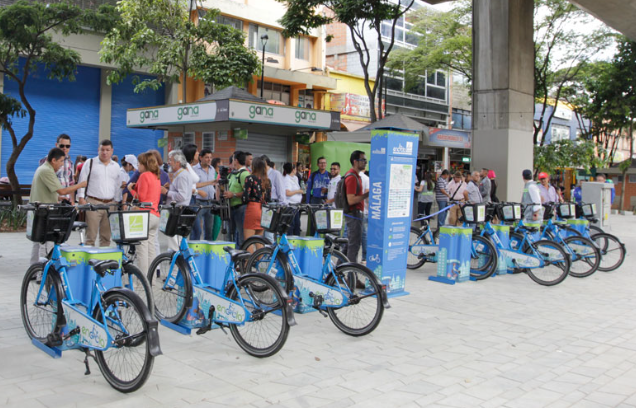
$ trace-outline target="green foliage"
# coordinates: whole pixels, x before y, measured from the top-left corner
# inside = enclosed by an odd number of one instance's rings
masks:
[[[260,72],[260,62],[255,52],[245,47],[245,36],[241,31],[214,21],[220,12],[216,9],[208,10],[196,25],[190,18],[189,2],[185,0],[121,0],[116,7],[121,14],[121,21],[110,31],[102,42],[101,58],[103,62],[114,64],[117,68],[109,73],[109,83],[119,83],[127,76],[143,69],[157,78],[142,81],[136,80],[135,92],[140,92],[147,88],[156,90],[164,83],[180,83],[184,72],[190,77],[221,88],[232,85],[242,86],[252,80],[252,75]]]
[[[607,160],[596,155],[596,145],[593,141],[587,140],[580,140],[576,141],[568,140],[562,140],[546,145],[534,147],[534,167],[536,171],[544,171],[550,174],[554,174],[556,169],[573,168],[583,168],[589,171],[592,168],[599,168],[607,166]]]
[[[280,21],[284,28],[283,35],[287,37],[293,37],[303,34],[309,34],[311,30],[333,22],[339,22],[345,24],[349,29],[351,39],[359,57],[364,76],[364,83],[370,103],[370,118],[372,122],[376,122],[378,110],[375,105],[377,89],[381,89],[382,79],[386,65],[394,43],[394,36],[387,46],[382,40],[381,29],[382,22],[391,22],[394,28],[397,20],[401,17],[412,7],[414,0],[408,0],[395,3],[387,0],[277,0],[286,5],[286,12]],[[375,36],[379,47],[377,61],[367,42],[370,36]],[[376,80],[373,86],[370,85],[370,70],[377,67]],[[324,8],[328,9],[329,13],[325,12]],[[370,65],[373,60],[373,66]]]
[[[419,75],[425,76],[427,70],[448,69],[461,73],[471,82],[472,78],[472,29],[471,25],[472,9],[472,0],[461,0],[450,12],[440,12],[428,7],[421,8],[409,14],[409,20],[415,22],[412,30],[419,34],[418,46],[414,50],[400,49],[396,50],[391,54],[388,66],[394,70],[405,70],[407,87],[413,86],[418,80]]]
[[[26,212],[18,210],[16,207],[0,207],[0,230],[11,231],[18,231],[23,229],[26,225],[27,216]]]

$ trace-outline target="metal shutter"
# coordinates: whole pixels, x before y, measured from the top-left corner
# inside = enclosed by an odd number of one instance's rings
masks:
[[[78,66],[76,74],[76,82],[66,81],[48,80],[43,66],[39,66],[37,72],[33,73],[27,82],[27,97],[36,111],[36,119],[33,136],[19,157],[15,167],[20,184],[30,184],[40,159],[46,156],[51,148],[55,147],[57,136],[62,133],[66,133],[72,138],[70,154],[73,160],[80,154],[90,157],[97,157],[98,147],[100,89],[100,69]],[[8,132],[2,130],[2,150],[0,160],[0,176],[6,176],[6,164],[12,152],[11,137]],[[13,125],[19,141],[28,128],[28,116],[24,118],[14,118]],[[4,93],[19,99],[17,83],[4,77]],[[20,66],[25,62],[21,57]]]
[[[134,93],[133,89],[132,78],[128,77],[123,82],[112,87],[111,137],[114,149],[114,154],[118,155],[120,159],[127,154],[132,154],[136,156],[150,149],[158,149],[157,144],[157,140],[163,138],[164,132],[145,129],[137,129],[127,128],[126,123],[126,113],[128,109],[135,108],[163,105],[165,100],[165,89],[162,87],[155,91],[148,89],[141,93]],[[142,75],[138,75],[142,81],[153,77]]]
[[[283,163],[291,161],[290,137],[284,136],[249,133],[248,138],[244,140],[238,139],[236,146],[237,150],[246,151],[252,153],[254,157],[255,157],[265,154],[276,164],[276,169],[282,172]]]

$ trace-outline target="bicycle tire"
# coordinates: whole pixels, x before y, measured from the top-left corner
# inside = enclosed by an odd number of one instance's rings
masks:
[[[336,288],[340,287],[344,296],[349,295],[349,304],[340,308],[326,307],[328,315],[336,327],[346,334],[356,337],[368,334],[377,328],[383,316],[384,308],[381,293],[381,288],[372,272],[355,264],[346,264],[338,267],[335,272],[330,274],[325,283]],[[366,319],[361,315],[368,309],[370,318]]]
[[[561,245],[555,242],[546,240],[540,240],[531,244],[535,251],[543,258],[545,265],[541,268],[527,268],[523,270],[537,283],[546,286],[552,286],[560,283],[568,276],[570,268],[570,260],[568,255]],[[558,252],[554,263],[550,259],[550,252],[545,251]],[[555,271],[549,274],[555,277],[549,277],[546,268],[553,265],[556,269],[552,268],[548,271]],[[529,254],[535,255],[529,246],[525,252]]]
[[[598,270],[601,260],[601,255],[599,250],[594,243],[590,240],[581,236],[570,236],[563,239],[565,245],[567,245],[574,254],[576,258],[572,258],[569,274],[574,277],[581,278],[589,276]],[[579,253],[577,253],[576,248],[586,247],[584,257],[579,258]],[[587,269],[585,265],[588,265]]]
[[[139,268],[130,263],[123,266],[122,275],[122,286],[129,289],[139,295],[139,297],[143,300],[150,311],[154,311],[154,303],[152,293],[152,289],[146,276]]]
[[[161,254],[153,260],[148,273],[148,281],[152,290],[152,294],[154,306],[153,313],[159,321],[163,319],[171,323],[178,323],[184,316],[191,301],[193,290],[189,271],[182,257],[178,256],[175,266],[178,270],[175,279],[175,287],[168,289],[163,288],[166,278],[167,278],[174,253],[169,252]]]
[[[334,270],[341,264],[347,263],[350,262],[347,256],[339,250],[333,249],[331,252],[331,263]],[[324,252],[323,257],[323,264],[324,264],[327,254],[328,253]]]
[[[416,227],[411,227],[409,237],[409,247],[407,257],[407,268],[412,270],[420,268],[426,261],[425,257],[420,258],[420,256],[412,253],[411,249],[413,245],[418,245],[421,241],[423,245],[430,245],[429,240],[426,234],[423,234],[423,231]]]
[[[252,253],[261,248],[267,246],[272,245],[271,241],[263,236],[259,235],[254,235],[245,240],[241,246],[240,249],[248,251]],[[243,275],[246,265],[247,261],[245,260],[236,264],[236,270],[239,275]]]
[[[583,234],[574,228],[570,226],[566,225],[563,225],[559,227],[573,234],[573,236],[583,236]]]
[[[105,351],[95,350],[95,358],[102,374],[108,383],[117,390],[123,393],[133,392],[140,388],[148,379],[154,363],[154,357],[150,353],[150,345],[143,333],[149,333],[149,326],[142,310],[146,306],[141,298],[133,292],[115,289],[104,294],[102,305],[104,309],[108,330],[114,341]],[[98,322],[103,320],[101,308],[97,306],[93,315]]]
[[[279,284],[287,294],[292,293],[294,286],[294,278],[288,261],[284,254],[280,251],[277,253],[276,260],[272,266],[277,270],[271,271],[268,267],[274,251],[273,247],[265,247],[259,249],[247,260],[245,270],[246,273],[261,273],[273,277]]]
[[[20,305],[22,321],[29,338],[45,343],[48,335],[57,327],[63,313],[62,301],[63,293],[61,279],[58,273],[51,266],[49,269],[43,291],[39,298],[47,298],[45,305],[36,306],[35,303],[41,284],[42,275],[44,268],[44,264],[40,263],[31,265],[24,276],[21,288]],[[62,314],[58,313],[62,310]]]
[[[271,356],[281,350],[285,343],[289,332],[286,297],[278,282],[269,276],[260,274],[247,274],[240,277],[235,285],[231,285],[228,295],[230,299],[240,302],[239,296],[251,313],[250,319],[245,324],[239,325],[233,324],[229,326],[232,335],[239,346],[246,352],[255,357],[262,358]],[[272,330],[272,335],[267,335],[267,330]]]
[[[598,270],[604,272],[610,272],[615,270],[623,264],[625,257],[625,247],[617,237],[611,234],[603,233],[592,235],[591,239],[599,249],[601,254],[601,261]],[[607,256],[614,253],[618,254],[618,259],[613,262],[613,257]]]
[[[483,236],[474,234],[472,238],[471,246],[472,244],[470,273],[471,277],[477,280],[482,280],[488,278],[496,271],[498,262],[497,254],[498,254],[497,250],[491,240]],[[473,260],[480,260],[477,264],[473,266]],[[483,263],[480,267],[479,263]],[[484,262],[481,261],[485,258]]]
[[[589,233],[590,235],[594,235],[602,233],[605,233],[605,231],[601,228],[597,226],[589,224]],[[610,233],[609,235],[611,235]]]
[[[520,250],[516,247],[522,243],[524,239],[524,235],[520,233],[516,232],[511,232],[510,234],[509,245],[512,250]],[[514,267],[512,270],[513,274],[522,273],[528,272],[527,269]],[[523,251],[526,252],[530,251],[527,239],[524,244]]]

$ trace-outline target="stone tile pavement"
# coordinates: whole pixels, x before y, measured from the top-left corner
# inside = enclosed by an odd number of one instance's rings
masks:
[[[243,352],[228,335],[216,330],[203,336],[186,337],[161,326],[160,333],[164,355],[156,359],[152,376],[140,391],[126,396],[110,388],[93,362],[91,376],[84,376],[83,353],[67,352],[55,361],[31,345],[22,326],[19,309],[19,290],[31,248],[23,233],[0,233],[0,336],[0,407],[148,407],[152,406],[235,407],[510,407],[636,407],[636,276],[632,254],[636,247],[636,217],[613,215],[610,229],[627,243],[628,256],[622,268],[612,273],[599,272],[586,279],[569,278],[556,287],[541,287],[523,275],[510,275],[449,286],[426,280],[436,271],[433,264],[407,273],[406,286],[411,295],[393,299],[377,331],[361,339],[347,336],[319,314],[297,315],[298,326],[293,327],[281,353],[266,359],[254,359]]]

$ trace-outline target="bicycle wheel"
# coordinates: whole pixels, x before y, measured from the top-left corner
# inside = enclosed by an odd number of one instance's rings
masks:
[[[348,304],[340,308],[327,307],[326,309],[330,318],[338,329],[351,336],[361,336],[371,333],[379,324],[383,315],[384,307],[381,297],[381,288],[377,282],[375,275],[371,272],[356,265],[345,265],[339,267],[335,272],[330,274],[326,281],[326,284],[340,290],[348,300]]]
[[[425,257],[422,257],[418,254],[413,254],[412,247],[416,245],[430,245],[430,241],[427,235],[422,232],[419,228],[415,227],[411,227],[409,237],[409,246],[407,262],[407,269],[417,269],[421,267],[426,261]]]
[[[544,260],[544,266],[539,268],[528,268],[524,270],[530,277],[535,282],[545,286],[551,286],[562,282],[568,276],[570,268],[570,258],[560,244],[546,240],[540,240],[532,244],[533,251],[529,246],[525,252],[530,255],[538,255]]]
[[[240,249],[244,250],[248,250],[249,252],[253,253],[257,250],[265,246],[272,245],[271,241],[263,236],[258,235],[254,235],[245,240],[242,245]]]
[[[572,234],[569,236],[583,236],[583,234],[577,230],[572,227],[567,225],[564,225],[559,227]]]
[[[187,300],[192,298],[192,286],[188,269],[180,255],[173,267],[177,269],[171,273],[170,267],[174,253],[170,252],[159,255],[152,263],[149,269],[148,276],[148,280],[152,289],[152,294],[154,305],[154,313],[158,320],[164,319],[171,323],[177,323],[182,319],[186,312]],[[166,284],[166,280],[170,275],[173,279]]]
[[[589,276],[595,272],[599,268],[601,260],[601,255],[599,250],[591,240],[580,236],[570,236],[563,240],[565,244],[573,253],[569,275],[580,278]]]
[[[470,274],[475,280],[482,280],[488,278],[496,271],[498,262],[497,255],[497,250],[492,242],[488,238],[478,235],[472,235],[472,242]]]
[[[270,269],[270,263],[274,250],[272,247],[265,247],[257,250],[248,260],[244,271],[247,273],[261,273],[272,277],[279,283],[286,293],[290,293],[293,289],[294,285],[294,280],[292,272],[288,262],[283,253],[279,251],[276,256],[276,260],[272,263],[272,267]]]
[[[349,260],[345,254],[338,250],[334,249],[333,249],[331,253],[331,262],[333,270],[335,270],[337,266],[341,264],[347,263],[350,261]],[[325,253],[324,251],[323,258],[323,265],[327,255],[326,251]]]
[[[147,278],[142,272],[141,270],[134,265],[129,263],[123,266],[122,281],[123,288],[124,287],[131,290],[137,294],[143,300],[150,311],[154,311],[154,304],[152,294],[152,290]]]
[[[599,249],[600,250],[601,258],[600,266],[598,268],[599,271],[608,272],[612,271],[621,266],[625,258],[625,248],[618,238],[613,235],[605,233],[591,235],[592,240]]]
[[[601,228],[597,226],[589,224],[589,233],[590,235],[594,235],[604,233],[606,232]]]
[[[123,393],[133,392],[141,387],[147,381],[153,366],[154,358],[150,353],[150,346],[146,338],[150,328],[141,309],[145,306],[142,299],[134,293],[122,290],[115,290],[105,294],[102,305],[108,330],[113,340],[105,351],[95,350],[95,357],[100,370],[107,381],[112,387]],[[103,321],[101,309],[97,306],[93,315],[96,320]]]
[[[52,333],[55,329],[63,314],[62,303],[63,292],[60,278],[57,272],[50,267],[45,284],[40,295],[39,301],[37,301],[38,294],[41,286],[44,264],[40,263],[35,263],[27,271],[22,281],[20,304],[22,321],[29,338],[34,338],[41,342],[46,342],[48,334]]]
[[[235,286],[231,285],[228,295],[230,299],[241,302],[245,305],[250,316],[247,322],[241,325],[229,325],[230,331],[240,347],[250,355],[261,358],[270,356],[276,353],[284,346],[289,332],[289,328],[286,304],[286,297],[277,282],[268,276],[255,274],[241,276]]]

